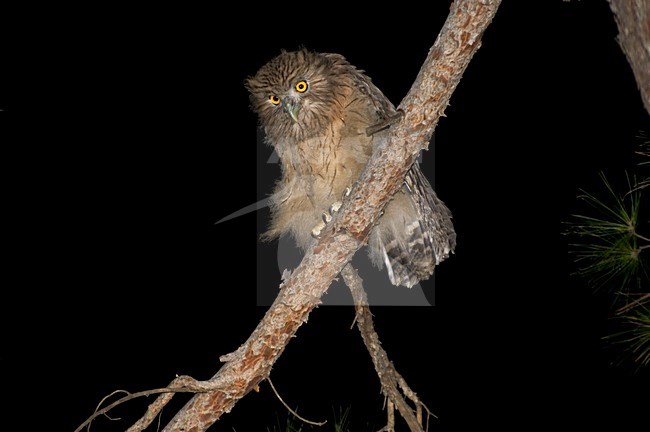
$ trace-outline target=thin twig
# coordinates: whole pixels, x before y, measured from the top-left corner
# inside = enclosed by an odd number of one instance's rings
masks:
[[[123,390],[118,389],[109,394],[100,400],[100,401],[96,407],[95,411],[98,411],[105,401],[113,396],[118,393],[123,393],[130,396],[130,392]],[[111,420],[120,420],[120,418],[113,418],[109,416],[105,413],[104,415]],[[90,424],[88,424],[89,428]]]
[[[160,409],[168,402],[175,393],[185,392],[198,393],[211,391],[210,385],[205,382],[199,382],[188,376],[181,376],[173,380],[168,387],[149,390],[133,393],[123,390],[117,390],[102,399],[98,405],[94,413],[74,431],[79,432],[85,427],[90,425],[94,419],[102,415],[106,415],[112,409],[128,401],[141,397],[157,394],[162,394],[163,397],[167,395],[167,399]],[[127,394],[104,408],[98,409],[107,398],[117,393],[123,393]],[[149,425],[150,421],[141,429],[133,429],[133,426],[127,431],[132,432],[142,430]],[[146,414],[145,417],[149,418]]]
[[[271,388],[275,394],[278,399],[291,414],[303,422],[308,424],[318,426],[322,426],[326,424],[327,420],[320,422],[316,422],[308,420],[304,418],[299,415],[286,404],[277,391],[272,382],[270,378],[267,378]]]

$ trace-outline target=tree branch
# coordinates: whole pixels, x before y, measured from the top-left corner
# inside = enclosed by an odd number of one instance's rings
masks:
[[[625,54],[634,74],[646,111],[650,114],[650,0],[609,0],[611,10],[614,14],[619,32],[617,39],[622,50]]]
[[[405,420],[412,432],[423,432],[422,423],[422,406],[431,414],[428,410],[406,383],[402,376],[398,373],[382,346],[378,335],[375,330],[366,294],[362,285],[362,281],[356,270],[349,263],[343,269],[341,273],[352,294],[356,309],[356,323],[365,344],[370,354],[382,387],[382,393],[389,399],[388,412],[388,426],[383,429],[387,432],[394,432],[394,421],[391,404],[397,407],[400,414]],[[416,408],[415,412],[407,403],[402,393],[414,403]]]
[[[221,359],[227,361],[210,381],[217,382],[220,390],[195,395],[176,415],[165,428],[163,432],[203,432],[224,414],[232,409],[236,402],[269,376],[271,368],[298,329],[307,320],[311,310],[321,303],[321,297],[344,266],[364,243],[386,203],[403,183],[406,174],[420,150],[427,148],[434,129],[471,58],[480,46],[481,36],[494,17],[501,0],[457,0],[452,4],[449,15],[411,89],[400,105],[404,117],[391,127],[387,144],[375,152],[352,191],[335,218],[325,229],[320,240],[304,257],[301,263],[282,285],[276,300],[248,339],[237,351]]]

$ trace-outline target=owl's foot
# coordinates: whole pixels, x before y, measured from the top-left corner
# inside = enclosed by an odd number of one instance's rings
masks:
[[[315,239],[320,239],[322,232],[329,222],[330,223],[333,218],[333,215],[335,215],[341,207],[342,203],[341,201],[336,201],[330,206],[329,210],[322,214],[322,220],[312,229],[311,233],[312,237],[317,238]]]
[[[322,214],[322,220],[312,229],[311,234],[315,239],[320,239],[323,230],[327,225],[332,220],[334,215],[338,212],[342,205],[342,200],[340,201],[336,201],[332,203],[328,210]],[[351,187],[346,187],[341,199],[343,199],[351,194]]]
[[[326,224],[325,222],[319,222],[311,231],[311,233],[312,237],[316,239],[320,239],[322,231],[325,228]]]

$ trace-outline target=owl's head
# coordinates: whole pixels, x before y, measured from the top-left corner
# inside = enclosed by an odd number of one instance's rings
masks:
[[[247,79],[245,84],[250,93],[251,107],[257,114],[270,142],[275,143],[292,139],[301,140],[315,136],[324,131],[333,120],[340,116],[342,108],[339,101],[344,99],[343,94],[346,90],[345,80],[346,70],[351,66],[342,56],[335,54],[323,54],[302,50],[290,52],[285,51],[265,64],[255,75]]]

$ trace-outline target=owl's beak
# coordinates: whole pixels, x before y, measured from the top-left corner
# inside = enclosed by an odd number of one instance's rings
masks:
[[[298,122],[297,116],[300,110],[300,105],[287,101],[283,101],[283,106],[294,122]]]

